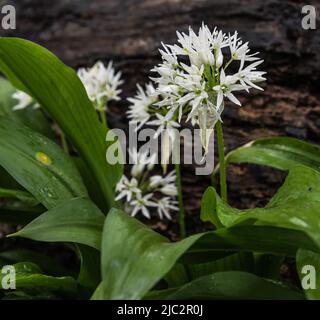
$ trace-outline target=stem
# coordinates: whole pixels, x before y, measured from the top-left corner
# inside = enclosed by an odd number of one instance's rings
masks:
[[[175,164],[176,179],[178,195],[179,209],[179,219],[180,235],[182,239],[186,237],[185,218],[185,214],[183,204],[182,188],[181,177],[180,164],[178,163]]]
[[[99,112],[101,120],[104,126],[107,127],[106,117],[105,112],[104,110],[100,110]]]
[[[69,150],[68,145],[65,134],[64,133],[61,129],[60,131],[61,141],[63,149],[65,152],[65,153],[69,154]]]
[[[224,68],[225,71],[233,61],[234,59],[235,58],[231,58],[227,63]]]
[[[218,146],[219,163],[220,177],[220,190],[222,201],[223,199],[226,203],[227,201],[227,191],[226,170],[225,160],[224,149],[224,143],[222,125],[220,121],[218,121],[216,125],[217,134]]]

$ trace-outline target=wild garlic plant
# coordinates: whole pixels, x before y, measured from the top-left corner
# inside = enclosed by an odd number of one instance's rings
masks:
[[[208,152],[209,140],[215,127],[217,131],[220,168],[220,181],[222,198],[227,201],[227,195],[222,126],[222,113],[224,109],[224,102],[225,98],[237,105],[241,106],[240,100],[233,94],[239,91],[249,92],[250,88],[263,89],[256,84],[265,80],[263,76],[265,72],[257,71],[257,67],[264,61],[257,57],[257,53],[250,53],[248,42],[243,43],[237,32],[227,35],[216,28],[211,32],[207,26],[203,24],[197,35],[190,26],[188,34],[177,32],[178,44],[170,45],[164,45],[160,52],[162,56],[162,62],[152,70],[160,76],[153,79],[157,86],[156,93],[164,97],[157,105],[168,109],[166,116],[167,120],[176,119],[180,122],[183,115],[186,115],[186,121],[190,121],[200,127],[201,140],[206,153]],[[236,72],[230,71],[232,65],[237,68]]]
[[[224,109],[224,98],[241,107],[241,103],[235,95],[239,90],[248,92],[252,88],[264,90],[256,84],[263,81],[265,73],[256,69],[264,61],[257,57],[258,53],[250,53],[248,42],[243,42],[236,32],[232,34],[226,34],[216,28],[211,32],[207,26],[203,24],[196,35],[190,26],[189,34],[177,32],[178,44],[171,45],[162,44],[163,48],[159,50],[161,54],[162,62],[151,70],[158,75],[150,79],[154,82],[146,85],[145,90],[139,85],[137,94],[134,98],[130,98],[131,105],[128,114],[130,121],[136,124],[138,129],[145,125],[158,126],[156,137],[164,131],[164,137],[162,145],[162,152],[166,164],[170,156],[171,148],[176,138],[175,129],[179,128],[182,120],[191,121],[192,125],[200,127],[200,138],[206,155],[208,151],[210,138],[215,127],[217,131],[220,170],[220,185],[222,198],[227,201],[227,192],[222,124],[222,113]],[[185,234],[183,223],[183,212],[182,195],[179,191],[179,197],[181,229],[181,233]],[[175,165],[178,180],[180,180],[180,167]],[[181,191],[181,182],[177,187]]]
[[[89,98],[92,102],[95,108],[100,114],[102,122],[106,125],[105,111],[107,110],[108,103],[111,101],[120,101],[120,96],[119,96],[122,91],[119,87],[123,84],[123,80],[121,80],[121,72],[116,72],[113,66],[113,62],[111,60],[108,64],[106,68],[102,61],[97,61],[92,68],[80,68],[77,73],[83,84],[86,89]]]
[[[156,155],[149,156],[147,152],[138,152],[135,148],[129,151],[130,156],[135,164],[132,166],[130,179],[125,175],[123,175],[116,188],[117,194],[116,200],[123,200],[125,211],[134,216],[138,213],[149,219],[151,218],[151,210],[152,208],[156,209],[160,219],[166,218],[172,220],[170,211],[177,211],[175,198],[177,194],[177,190],[175,182],[176,178],[174,172],[171,172],[165,176],[157,175],[152,175],[152,171],[155,165],[154,161]]]
[[[19,228],[7,238],[19,237],[42,242],[59,243],[78,255],[77,265],[71,269],[53,256],[42,255],[41,248],[47,250],[45,244],[32,253],[29,240],[25,249],[23,240],[19,242],[19,250],[14,250],[14,241],[7,247],[11,250],[1,252],[0,268],[10,266],[13,271],[13,282],[7,272],[0,272],[0,284],[15,284],[14,288],[1,285],[0,299],[90,299],[94,300],[109,299],[227,299],[320,299],[315,272],[319,272],[320,239],[319,235],[320,185],[320,147],[291,137],[275,137],[256,140],[231,152],[228,157],[228,163],[252,163],[269,166],[289,172],[284,184],[265,207],[240,210],[225,204],[214,188],[209,186],[202,196],[200,219],[219,229],[194,234],[182,241],[173,242],[122,211],[114,200],[122,201],[132,215],[141,214],[148,217],[157,210],[160,218],[169,218],[177,209],[176,194],[181,201],[181,179],[179,169],[166,175],[153,175],[154,159],[144,152],[131,151],[131,156],[138,158],[127,176],[123,176],[123,165],[106,161],[106,149],[115,144],[106,144],[105,135],[110,129],[101,126],[92,102],[76,73],[45,48],[24,39],[0,37],[0,70],[9,80],[1,78],[0,113],[0,195],[1,201],[0,220]],[[246,44],[227,45],[221,49],[222,54],[229,48],[232,62],[224,64],[219,50],[210,42],[213,57],[199,45],[206,47],[205,26],[198,35],[180,35],[186,42],[188,69],[180,64],[173,75],[172,67],[167,70],[176,84],[178,97],[171,90],[161,92],[159,83],[147,85],[145,92],[140,86],[138,95],[130,100],[132,104],[129,111],[130,120],[158,127],[160,133],[168,124],[163,121],[171,111],[172,128],[182,125],[183,117],[200,126],[199,115],[204,110],[218,118],[215,127],[219,129],[224,98],[237,101],[235,86],[254,87],[264,75],[255,70],[259,61],[256,56],[249,53]],[[203,92],[209,98],[185,97],[192,93],[183,81],[186,71],[195,67],[203,71],[196,79],[205,83]],[[22,111],[19,115],[6,111],[19,105],[18,110],[35,104],[31,98],[22,94],[12,96],[15,84],[22,91],[25,87],[36,101],[41,102],[41,110],[32,110],[43,117],[30,117]],[[67,133],[68,140],[78,154],[66,154],[53,139],[51,123],[55,123]],[[296,270],[300,278],[293,278],[291,283],[282,281],[279,270],[286,257],[296,260]],[[250,70],[244,78],[238,78],[247,67],[241,66],[243,60],[249,61]],[[237,62],[241,71],[230,75],[231,65]],[[228,37],[233,44],[239,36],[221,36],[227,44]],[[314,266],[314,272],[306,274],[304,266]],[[218,133],[219,151],[223,154],[222,141]],[[210,35],[210,39],[221,38],[217,32]],[[39,122],[48,129],[39,132]],[[214,79],[208,86],[210,71]],[[176,105],[167,103],[175,97]],[[204,264],[218,268],[204,268]],[[204,61],[208,58],[209,69]]]

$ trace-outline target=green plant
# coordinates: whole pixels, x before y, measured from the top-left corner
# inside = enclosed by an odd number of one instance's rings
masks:
[[[172,242],[122,211],[115,199],[115,187],[122,174],[122,165],[112,165],[106,162],[105,153],[108,146],[104,139],[109,128],[100,122],[84,87],[74,71],[66,66],[56,57],[44,48],[25,40],[12,38],[0,38],[0,69],[13,85],[1,78],[0,113],[0,172],[1,182],[0,197],[6,200],[0,211],[0,220],[24,226],[8,237],[21,237],[44,242],[60,242],[77,253],[81,262],[80,270],[75,274],[47,256],[27,250],[15,250],[0,252],[0,265],[14,264],[16,272],[16,291],[1,290],[2,297],[8,299],[69,298],[84,299],[291,299],[320,298],[320,289],[304,291],[280,280],[280,265],[285,257],[296,258],[299,273],[302,265],[313,264],[319,272],[320,237],[318,213],[320,209],[320,148],[292,138],[276,138],[257,140],[226,155],[226,164],[245,162],[271,166],[290,171],[283,185],[265,207],[239,211],[226,203],[226,188],[221,198],[211,185],[202,196],[201,219],[214,225],[216,230],[188,236],[177,242]],[[41,110],[37,109],[34,116],[30,116],[26,110],[19,114],[12,112],[14,89],[12,85],[33,97],[41,106]],[[50,129],[48,115],[57,123],[65,135],[68,145],[74,149],[70,156],[51,139],[55,136]]]

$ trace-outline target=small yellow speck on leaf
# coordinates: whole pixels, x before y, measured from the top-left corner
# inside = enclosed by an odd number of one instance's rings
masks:
[[[50,157],[46,154],[42,152],[37,152],[36,155],[36,159],[43,164],[47,166],[51,165],[52,163],[52,161]]]

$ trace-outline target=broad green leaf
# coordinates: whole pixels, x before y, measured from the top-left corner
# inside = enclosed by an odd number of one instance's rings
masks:
[[[220,221],[216,213],[216,193],[214,188],[212,187],[208,187],[203,195],[201,203],[201,213],[200,217],[202,221],[206,222],[209,221],[213,223],[216,227],[221,227],[223,226]]]
[[[16,233],[9,235],[12,236],[18,236],[39,241],[54,242],[73,242],[86,245],[100,250],[101,240],[101,233],[104,221],[104,215],[89,199],[83,198],[77,198],[65,202],[46,212],[34,220]]]
[[[78,244],[77,246],[81,262],[80,271],[78,278],[78,283],[87,288],[96,288],[98,284],[99,284],[101,280],[100,259],[100,252],[97,250],[87,246]],[[88,299],[92,293],[91,290],[87,297]]]
[[[203,299],[207,300],[212,299],[223,299],[274,300],[303,300],[305,296],[298,291],[290,289],[279,283],[258,277],[255,275],[249,273],[238,271],[229,271],[225,272],[220,272],[199,278],[185,285],[166,298],[178,300],[183,299]]]
[[[174,288],[172,288],[161,290],[153,290],[149,292],[144,296],[143,300],[164,300],[168,298],[168,296],[169,296],[175,292],[180,288],[178,287]],[[97,300],[99,300],[98,298]]]
[[[320,219],[320,173],[310,168],[301,166],[298,166],[291,169],[283,185],[269,202],[265,208],[260,208],[245,210],[238,213],[239,218],[235,219],[233,224],[242,223],[252,220],[256,220],[255,224],[262,225],[270,225],[293,229],[303,231],[308,235],[320,246],[319,217]]]
[[[87,164],[101,189],[106,201],[105,207],[110,208],[114,202],[114,187],[121,176],[123,168],[119,165],[111,165],[106,162],[106,150],[108,145],[105,140],[106,134],[106,130],[99,121],[96,113],[87,95],[86,91],[74,70],[66,66],[54,55],[46,49],[36,44],[26,40],[15,38],[6,38],[0,38],[0,69],[12,83],[16,87],[30,94],[57,122],[61,128],[66,134]]]
[[[14,264],[16,279],[16,289],[17,291],[21,290],[28,293],[55,292],[68,295],[76,293],[77,287],[76,281],[71,277],[55,277],[44,275],[39,267],[36,264],[25,262]],[[0,273],[0,284],[3,280],[4,282],[8,279],[2,279],[10,272],[6,273]]]
[[[253,272],[254,268],[254,263],[253,254],[250,252],[240,252],[217,260],[205,263],[188,265],[189,274],[191,275],[191,279],[195,279],[203,276],[212,274],[217,272],[228,271],[238,271]]]
[[[304,291],[307,298],[313,300],[320,300],[320,253],[315,253],[311,251],[300,249],[297,253],[296,262],[297,260],[297,269],[301,282]]]
[[[256,253],[255,256],[255,274],[261,277],[267,278],[275,280],[279,280],[280,278],[280,268],[284,261],[284,256],[261,253]]]
[[[251,251],[274,254],[283,255],[291,257],[295,257],[296,253],[299,248],[303,248],[311,251],[320,252],[319,246],[304,232],[296,230],[284,228],[268,226],[243,225],[227,228],[223,228],[213,232],[208,232],[202,235],[185,253],[181,259],[183,263],[191,264],[204,263],[219,259],[239,251]]]
[[[166,282],[169,288],[173,287],[177,287],[182,285],[188,282],[189,281],[188,277],[188,273],[184,265],[180,263],[176,263],[170,271],[165,275],[164,279]]]
[[[18,123],[27,126],[33,130],[42,134],[50,138],[50,139],[54,139],[54,135],[49,122],[43,113],[42,109],[35,109],[31,106],[26,108],[22,110],[18,110],[14,111],[13,108],[17,103],[17,102],[12,96],[16,89],[4,78],[0,77],[0,116],[5,116]]]
[[[320,173],[313,169],[303,166],[297,166],[290,169],[289,173],[284,183],[273,198],[269,202],[266,207],[243,210],[239,210],[231,207],[222,201],[216,193],[216,210],[212,212],[211,222],[215,221],[214,216],[217,214],[224,226],[228,227],[240,224],[268,225],[285,228],[299,230],[306,233],[310,237],[320,246],[319,217],[320,219]]]
[[[294,138],[286,137],[274,137],[272,138],[258,139],[247,144],[229,153],[226,158],[227,163],[251,163],[269,166],[282,170],[289,170],[297,165],[304,165],[320,171],[320,147]]]
[[[141,299],[159,280],[165,276],[179,258],[201,235],[196,235],[188,238],[176,243],[170,243],[169,240],[160,235],[130,216],[116,209],[112,209],[107,216],[104,227],[102,245],[102,284],[94,295],[94,298],[101,299]]]
[[[214,260],[239,251],[256,251],[283,254],[294,257],[299,247],[306,248],[317,251],[319,249],[307,235],[299,231],[281,228],[257,226],[239,226],[231,228],[222,228],[216,231],[199,234],[189,237],[179,242],[171,243],[165,238],[150,229],[135,219],[118,210],[114,209],[107,216],[104,227],[102,245],[102,283],[93,297],[99,299],[140,299],[160,280],[165,277],[179,259],[185,263],[200,263]]]
[[[72,158],[79,171],[81,175],[85,185],[88,191],[90,199],[100,208],[103,208],[104,206],[105,201],[104,196],[101,190],[97,184],[96,185],[95,179],[92,175],[90,170],[84,161],[79,157],[74,157]],[[106,212],[108,211],[103,211]]]
[[[85,196],[87,192],[81,178],[74,164],[62,150],[62,149],[49,139],[37,133],[26,127],[17,124],[11,120],[0,116],[0,165],[8,171],[14,179],[22,185],[26,189],[40,202],[48,208],[52,208],[59,203],[72,198],[81,196]]]
[[[38,205],[39,203],[39,201],[34,198],[30,193],[23,191],[19,190],[15,190],[11,189],[0,188],[0,198],[12,199],[16,199],[19,200],[26,205],[28,205],[32,207]]]
[[[24,249],[15,249],[11,250],[7,250],[0,253],[0,258],[1,262],[0,265],[0,269],[4,265],[13,264],[21,262],[26,261],[33,263],[40,267],[44,272],[45,274],[55,276],[61,276],[66,275],[75,276],[74,272],[68,269],[63,266],[63,259],[56,258],[44,253],[38,252],[34,250]]]

